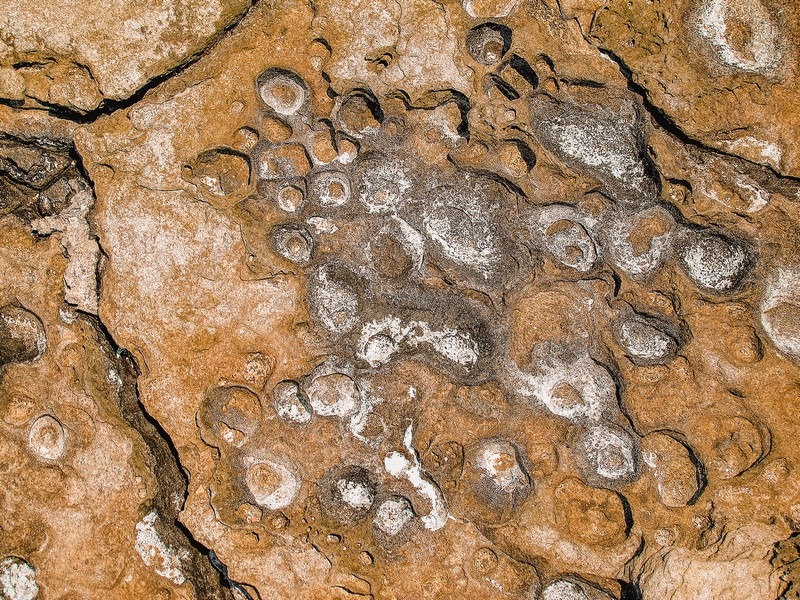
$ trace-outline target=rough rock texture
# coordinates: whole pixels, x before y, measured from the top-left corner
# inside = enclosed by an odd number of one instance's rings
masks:
[[[757,0],[730,0],[660,1],[632,3],[621,0],[578,2],[571,0],[565,3],[565,14],[579,19],[584,34],[601,49],[616,59],[661,115],[686,135],[704,145],[773,169],[784,176],[800,177],[800,161],[795,142],[800,121],[792,105],[799,91],[797,37],[800,33],[800,13],[796,4]]]
[[[15,583],[14,569],[0,565],[0,597],[13,599],[35,597],[21,590],[37,590],[42,598],[215,597],[216,575],[173,523],[186,487],[177,465],[153,426],[142,418],[137,403],[133,363],[111,347],[98,323],[65,303],[62,279],[69,268],[56,237],[35,240],[29,229],[7,216],[0,219],[0,267],[4,284],[0,298],[0,362],[2,370],[0,441],[0,475],[3,481],[0,550],[4,557],[24,558],[35,573],[32,584]]]
[[[83,3],[61,0],[46,3],[33,0],[4,0],[0,5],[0,29],[3,34],[0,43],[0,100],[12,105],[50,107],[81,113],[91,112],[108,100],[124,100],[150,81],[179,66],[208,47],[222,30],[238,20],[249,6],[247,0],[217,0],[200,2],[163,0],[133,3],[122,0]]]
[[[800,391],[800,218],[795,144],[799,133],[793,106],[798,19],[792,7],[721,0],[688,3],[549,2],[287,2],[258,3],[215,44],[212,40],[245,6],[220,7],[213,19],[189,8],[159,26],[186,45],[157,55],[135,50],[138,37],[122,32],[116,45],[148,65],[127,89],[100,86],[96,101],[77,123],[37,110],[38,95],[0,110],[0,441],[0,598],[145,597],[597,600],[790,599],[800,594],[800,500],[797,396]],[[142,95],[92,114],[104,99],[125,99],[152,78],[163,81]],[[100,60],[91,72],[114,79],[117,62]],[[29,11],[14,27],[32,31],[37,13]],[[171,69],[202,49],[202,57],[173,74]],[[52,65],[80,61],[74,47]],[[81,23],[61,33],[91,37]]]

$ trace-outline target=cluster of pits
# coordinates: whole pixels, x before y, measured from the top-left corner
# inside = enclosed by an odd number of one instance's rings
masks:
[[[725,299],[747,286],[756,255],[750,243],[729,232],[700,228],[685,222],[672,205],[660,201],[661,182],[648,157],[639,108],[611,109],[538,96],[531,136],[558,161],[598,181],[606,201],[601,211],[562,201],[532,204],[506,178],[457,166],[425,164],[414,152],[414,132],[400,115],[387,114],[370,90],[358,89],[337,98],[330,119],[318,120],[311,111],[311,89],[296,72],[270,67],[255,81],[262,108],[261,125],[239,132],[245,146],[210,149],[185,167],[185,177],[220,207],[261,218],[262,227],[242,227],[251,261],[304,279],[312,327],[329,356],[310,373],[276,383],[267,391],[225,386],[208,391],[197,417],[203,439],[221,452],[212,501],[222,521],[254,520],[314,497],[326,519],[344,526],[369,522],[373,538],[388,546],[418,530],[436,531],[447,523],[448,500],[414,447],[414,423],[370,425],[374,407],[395,401],[373,393],[375,382],[400,363],[419,362],[462,387],[497,381],[510,397],[534,411],[544,409],[569,421],[576,434],[571,448],[586,485],[617,490],[638,478],[645,466],[654,471],[661,503],[674,508],[695,502],[705,485],[695,455],[684,443],[662,432],[640,437],[620,409],[613,366],[596,360],[585,345],[551,340],[530,349],[530,360],[524,364],[508,355],[508,314],[503,300],[544,265],[560,281],[580,282],[607,270],[632,282],[646,282],[666,271],[683,273],[701,295]],[[536,487],[523,449],[514,440],[486,437],[467,450],[479,501],[498,510],[521,505]],[[665,315],[640,314],[627,307],[617,309],[610,329],[618,349],[636,366],[666,365],[678,355],[685,340],[682,326]],[[301,464],[304,437],[321,421],[337,421],[347,444],[347,461],[328,464],[323,473]],[[476,64],[497,65],[510,50],[511,31],[489,22],[469,31],[465,45]],[[579,580],[560,579],[543,588],[544,599],[606,598],[606,594]],[[508,65],[535,87],[536,74],[523,60]],[[294,441],[275,433],[282,427],[295,428]],[[413,387],[404,401],[417,400]]]
[[[543,268],[556,279],[578,283],[610,269],[616,276],[644,284],[665,271],[679,270],[703,295],[716,299],[733,296],[747,285],[757,257],[750,243],[732,233],[690,225],[661,197],[660,180],[648,156],[641,113],[636,106],[619,110],[540,94],[533,98],[530,137],[562,164],[596,180],[608,203],[595,211],[566,198],[534,205],[504,176],[470,170],[456,163],[432,166],[416,156],[413,131],[400,115],[387,114],[374,94],[360,87],[338,97],[330,118],[318,119],[311,110],[311,88],[296,72],[274,66],[257,77],[255,91],[263,110],[259,124],[238,131],[238,144],[208,149],[184,166],[184,178],[215,206],[236,214],[261,215],[267,227],[242,229],[246,248],[262,263],[304,279],[313,329],[329,356],[309,373],[273,384],[268,391],[227,384],[207,391],[196,417],[203,441],[220,451],[211,504],[225,523],[255,522],[313,498],[325,519],[339,527],[365,525],[377,543],[390,550],[420,532],[442,530],[450,514],[446,492],[414,445],[414,424],[372,420],[374,408],[399,400],[375,392],[396,365],[418,361],[456,385],[471,388],[487,382],[498,383],[509,397],[532,411],[544,410],[569,422],[575,434],[570,448],[583,480],[563,479],[554,495],[580,497],[585,487],[620,489],[651,469],[662,504],[673,509],[695,503],[704,489],[704,472],[690,446],[666,431],[639,436],[620,409],[613,368],[573,341],[549,341],[530,348],[525,364],[509,355],[507,299]],[[30,219],[59,213],[77,192],[75,165],[66,152],[0,140],[0,215],[14,212]],[[773,74],[785,51],[778,29],[759,1],[711,0],[693,14],[695,30],[728,66],[764,75]],[[522,442],[486,435],[453,454],[477,501],[505,518],[535,493],[537,482]],[[512,31],[491,21],[471,28],[463,41],[470,58],[485,70],[486,83],[511,100],[538,86],[539,76],[522,57],[511,53]],[[618,306],[610,328],[614,342],[633,366],[666,365],[680,354],[685,332],[666,315],[643,314]],[[799,272],[785,270],[770,280],[760,309],[763,328],[781,352],[800,359]],[[48,348],[44,328],[35,314],[17,305],[0,307],[0,367],[36,361]],[[745,418],[731,417],[716,425],[751,452],[737,460],[705,466],[721,478],[736,477],[757,461],[763,451],[760,433]],[[27,440],[30,453],[47,464],[60,460],[68,450],[68,433],[56,417],[44,413],[31,420]],[[347,460],[325,464],[321,472],[302,463],[305,437],[333,422],[348,440]],[[0,596],[23,600],[39,595],[35,569],[20,557],[0,559]],[[611,596],[577,576],[563,575],[541,587],[543,600],[602,600]],[[526,145],[519,148],[527,172],[537,159]],[[412,387],[403,402],[419,400]]]
[[[308,433],[314,419],[349,421],[351,432],[357,435],[358,411],[363,412],[363,403],[371,400],[366,391],[367,383],[340,372],[331,365],[323,365],[302,382],[284,381],[273,387],[271,402],[242,387],[219,387],[208,391],[197,417],[203,439],[220,450],[220,465],[216,478],[221,484],[212,488],[212,501],[220,517],[235,523],[244,511],[250,522],[259,521],[264,510],[271,513],[288,508],[302,496],[308,495],[307,482],[315,479],[314,472],[324,461],[301,462],[303,434]],[[370,523],[375,536],[388,545],[404,539],[417,527],[440,528],[444,523],[446,512],[438,490],[421,476],[417,456],[410,450],[411,461],[400,453],[386,456],[384,469],[378,462],[364,466],[357,464],[332,464],[316,478],[315,495],[325,519],[337,527]],[[430,514],[418,517],[413,502],[391,484],[394,477],[418,484],[424,493],[430,493],[439,504]],[[297,427],[298,436],[283,453],[279,447],[267,448],[262,440],[271,438],[282,426]],[[278,424],[266,416],[271,414],[279,418]]]
[[[42,322],[33,312],[16,305],[7,305],[0,308],[0,375],[4,367],[17,363],[21,364],[35,362],[43,355],[47,347],[47,339]],[[33,455],[44,461],[57,461],[65,453],[67,440],[65,431],[59,420],[48,414],[43,414],[32,421],[28,434],[28,446]]]

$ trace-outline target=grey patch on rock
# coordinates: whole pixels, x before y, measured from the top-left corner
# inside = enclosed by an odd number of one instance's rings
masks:
[[[652,174],[653,170],[647,157],[642,119],[638,105],[626,106],[623,114],[599,105],[579,105],[571,101],[557,102],[536,97],[532,102],[531,111],[535,118],[534,128],[537,137],[544,146],[569,165],[599,180],[610,196],[619,202],[632,206],[649,205],[658,198],[658,183]]]

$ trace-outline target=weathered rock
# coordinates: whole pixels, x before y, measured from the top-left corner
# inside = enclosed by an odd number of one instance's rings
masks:
[[[797,71],[797,41],[800,30],[797,8],[769,1],[715,0],[689,1],[667,0],[651,3],[633,12],[624,1],[610,0],[583,5],[568,2],[566,12],[578,16],[587,39],[613,56],[630,72],[632,79],[664,117],[686,135],[702,144],[774,169],[781,174],[797,177],[800,172],[800,158],[793,142],[800,127],[792,102],[800,87]]]
[[[131,34],[109,61],[107,42],[121,26],[108,6],[109,36],[75,45],[87,31],[67,10],[63,37],[44,26],[37,47],[70,46],[35,64],[17,57],[42,9],[10,28],[12,47],[0,84],[13,108],[0,107],[0,212],[4,237],[0,255],[0,472],[12,475],[1,493],[0,584],[15,576],[24,593],[197,598],[524,598],[604,600],[611,598],[776,598],[798,584],[792,560],[800,517],[795,399],[800,383],[796,245],[800,235],[791,116],[782,109],[795,80],[793,61],[777,66],[770,56],[792,57],[793,24],[776,24],[771,4],[655,2],[636,11],[611,0],[584,3],[468,1],[439,4],[288,0],[256,5],[228,32],[246,6],[207,7],[178,23],[160,22],[161,43]],[[96,565],[88,575],[69,570],[77,553]],[[81,117],[79,127],[36,108]],[[132,68],[121,86],[117,58]],[[94,504],[86,498],[99,485],[108,489]],[[123,9],[151,14],[171,7]]]
[[[666,506],[673,507],[684,506],[694,501],[702,489],[701,472],[700,474],[689,450],[677,440],[667,434],[659,432],[654,432],[644,437],[642,441],[642,452],[644,462],[653,470],[653,474],[658,490],[659,497]]]
[[[65,590],[86,597],[150,597],[166,589],[177,597],[222,597],[213,571],[174,524],[177,508],[173,494],[182,494],[183,480],[176,464],[169,468],[169,450],[139,410],[135,394],[135,375],[131,363],[116,354],[98,324],[65,303],[63,278],[69,267],[56,237],[36,240],[28,227],[10,215],[0,219],[0,264],[3,275],[0,293],[2,332],[0,336],[0,479],[2,490],[0,494],[0,597],[17,600],[56,596]]]
[[[24,106],[61,108],[78,113],[88,113],[107,101],[117,101],[127,99],[149,82],[175,69],[206,49],[224,29],[239,19],[250,4],[244,0],[198,4],[166,1],[136,6],[125,2],[113,2],[98,9],[66,2],[44,4],[28,1],[3,3],[3,28],[5,35],[0,50],[0,99]]]
[[[696,550],[684,548],[667,548],[645,559],[641,571],[637,577],[643,598],[669,597],[678,600],[694,598],[714,598],[727,599],[750,598],[774,598],[786,591],[785,583],[780,580],[785,571],[774,569],[770,561],[773,550],[768,531],[752,527],[741,529],[727,539],[718,547]]]

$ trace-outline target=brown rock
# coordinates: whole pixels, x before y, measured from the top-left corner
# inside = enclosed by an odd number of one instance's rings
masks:
[[[796,246],[800,241],[791,105],[794,24],[777,20],[778,6],[721,0],[689,4],[664,0],[631,9],[615,0],[578,3],[471,1],[442,3],[288,2],[264,4],[223,6],[110,7],[88,20],[89,7],[12,7],[0,57],[0,180],[0,576],[42,596],[223,598],[526,598],[600,600],[612,598],[775,598],[797,586],[793,555],[800,514],[795,401],[800,383]]]
[[[2,503],[0,554],[0,594],[5,598],[30,598],[57,595],[65,589],[87,597],[102,595],[114,598],[151,597],[165,589],[178,597],[222,598],[213,572],[174,524],[176,511],[171,494],[180,494],[184,482],[163,441],[138,410],[134,388],[135,374],[130,363],[116,355],[96,322],[65,304],[62,279],[68,264],[55,237],[38,241],[12,216],[0,220],[0,235],[4,241],[0,261],[8,276],[0,292],[2,332],[0,339],[0,427]],[[76,569],[76,559],[85,567]]]
[[[685,134],[703,144],[772,168],[785,175],[798,176],[798,158],[791,142],[799,129],[795,113],[789,106],[798,89],[796,45],[798,20],[793,7],[786,7],[770,2],[740,2],[736,0],[709,0],[702,2],[656,2],[638,11],[630,11],[624,2],[598,2],[594,19],[590,20],[591,9],[582,21],[585,35],[631,71],[633,81],[642,88],[651,102]]]
[[[106,5],[99,11],[69,3],[43,5],[32,2],[13,3],[5,7],[6,37],[0,50],[3,69],[0,75],[0,94],[7,100],[40,107],[57,106],[82,114],[94,110],[105,100],[124,100],[150,81],[178,67],[213,43],[223,29],[239,19],[248,6],[244,1],[199,6],[178,2],[162,2],[146,6],[133,6],[123,2]]]
[[[659,496],[665,505],[671,507],[677,507],[684,506],[695,500],[700,489],[700,477],[689,450],[681,443],[668,435],[660,432],[654,432],[644,437],[642,441],[642,448],[643,460],[653,471],[653,476],[656,482]]]

